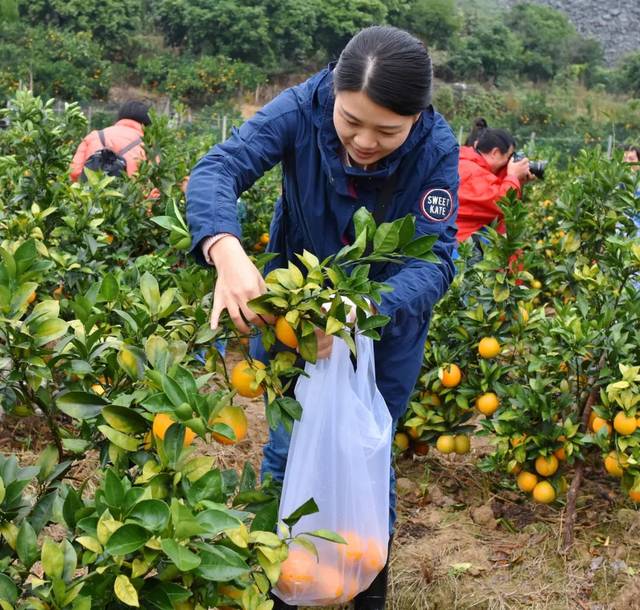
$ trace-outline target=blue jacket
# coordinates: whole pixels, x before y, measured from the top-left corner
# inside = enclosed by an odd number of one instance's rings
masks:
[[[208,236],[224,232],[240,236],[241,231],[236,206],[237,198],[269,169],[281,161],[283,169],[283,194],[276,204],[270,230],[269,251],[281,254],[269,264],[268,270],[296,260],[294,254],[307,249],[321,259],[336,252],[354,237],[352,215],[362,205],[373,211],[379,193],[386,179],[393,173],[398,173],[393,199],[387,208],[386,221],[412,213],[416,218],[417,235],[436,234],[440,237],[433,248],[442,264],[410,260],[404,264],[379,266],[372,271],[373,278],[391,284],[393,291],[385,294],[378,310],[392,318],[376,347],[377,383],[395,419],[403,413],[418,376],[432,308],[448,289],[455,273],[452,254],[456,245],[456,229],[458,174],[458,145],[450,128],[443,118],[431,108],[423,112],[402,146],[377,164],[374,172],[346,166],[342,162],[341,147],[332,119],[334,100],[332,70],[330,66],[303,83],[283,92],[232,134],[226,142],[214,146],[197,164],[191,174],[187,194],[187,218],[193,239],[192,253],[202,264],[201,242]],[[265,359],[265,353],[256,353],[256,358]]]

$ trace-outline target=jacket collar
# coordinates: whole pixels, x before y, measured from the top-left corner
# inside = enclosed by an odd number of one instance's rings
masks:
[[[342,154],[342,145],[338,137],[333,121],[333,112],[335,100],[333,86],[333,70],[336,63],[331,63],[321,74],[312,97],[312,120],[318,129],[317,136],[317,142],[321,155],[323,168],[337,192],[343,195],[349,195],[348,182],[348,177],[365,177],[380,181],[384,180],[396,171],[403,157],[412,151],[431,131],[434,121],[434,111],[432,106],[422,112],[418,120],[414,125],[404,143],[391,154],[377,162],[375,170],[367,171],[357,167],[349,167],[344,164]]]
[[[142,136],[144,132],[144,128],[143,124],[131,119],[120,119],[114,124],[117,126],[121,126],[133,129],[137,131]]]

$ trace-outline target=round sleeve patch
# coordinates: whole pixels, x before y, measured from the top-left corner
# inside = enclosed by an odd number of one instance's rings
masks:
[[[453,199],[450,191],[443,189],[435,188],[429,190],[422,196],[420,204],[420,210],[424,217],[433,222],[441,222],[445,221],[451,216],[453,209]]]

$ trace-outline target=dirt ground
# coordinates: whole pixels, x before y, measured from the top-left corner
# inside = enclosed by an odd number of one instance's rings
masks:
[[[559,502],[550,507],[536,506],[514,490],[513,479],[480,472],[476,465],[477,459],[487,451],[486,441],[475,438],[471,453],[465,456],[444,456],[432,451],[427,457],[401,456],[397,459],[399,501],[397,527],[392,552],[388,610],[640,610],[640,513],[617,492],[616,483],[594,469],[588,471],[587,481],[579,498],[575,549],[566,559],[559,552],[560,531],[563,520],[563,504]],[[216,455],[220,468],[240,468],[248,459],[258,470],[262,446],[268,435],[262,400],[244,400],[250,427],[248,437],[236,446],[207,445],[198,439],[199,452]],[[40,418],[7,418],[0,423],[0,450],[4,453],[15,452],[23,465],[33,462],[39,451],[49,440],[44,423]],[[89,456],[72,476],[83,480],[98,466],[96,456]]]

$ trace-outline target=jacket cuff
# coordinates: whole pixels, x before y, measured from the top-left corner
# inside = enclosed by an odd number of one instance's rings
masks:
[[[209,253],[212,246],[223,238],[229,236],[236,238],[232,233],[223,232],[213,236],[206,237],[202,242],[201,249],[202,255],[206,263],[211,266],[214,266],[214,262]]]

